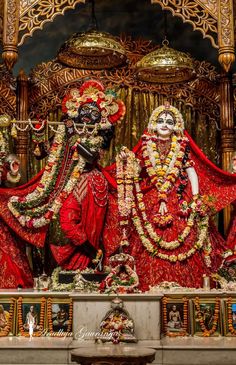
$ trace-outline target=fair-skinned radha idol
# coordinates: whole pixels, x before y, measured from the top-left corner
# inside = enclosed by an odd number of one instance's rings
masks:
[[[193,287],[198,287],[202,285],[202,276],[216,271],[222,261],[222,254],[226,248],[225,242],[216,229],[212,221],[212,215],[234,200],[236,196],[236,177],[221,170],[212,164],[184,131],[184,123],[181,113],[168,102],[154,110],[150,118],[147,130],[142,136],[140,141],[132,152],[123,147],[117,157],[116,164],[116,175],[114,171],[114,166],[107,168],[105,174],[112,187],[117,189],[117,193],[111,190],[110,199],[110,204],[104,232],[104,241],[107,251],[107,255],[112,255],[120,246],[135,259],[141,290],[146,290],[151,286],[157,285],[164,281],[176,282],[182,286]]]

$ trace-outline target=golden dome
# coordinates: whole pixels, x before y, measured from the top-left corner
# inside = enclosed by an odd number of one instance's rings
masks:
[[[188,81],[194,77],[195,75],[194,67],[192,58],[187,54],[176,50],[172,48],[168,47],[168,41],[163,41],[163,46],[160,48],[146,55],[140,60],[137,62],[136,67],[137,78],[143,81],[159,83],[177,83],[181,82]]]
[[[125,63],[127,59],[125,54],[125,50],[122,46],[114,37],[107,33],[94,30],[92,30],[87,32],[74,34],[61,48],[58,53],[58,60],[62,63],[68,66],[76,68],[97,70],[102,69],[106,69],[116,67],[121,65]]]

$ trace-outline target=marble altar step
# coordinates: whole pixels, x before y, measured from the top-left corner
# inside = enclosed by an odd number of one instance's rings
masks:
[[[70,355],[70,351],[69,346],[72,340],[71,338],[48,338],[50,337],[39,338],[35,337],[30,340],[29,338],[19,337],[2,337],[0,340],[0,364],[4,364],[7,365],[12,364],[16,365],[19,364],[32,365],[37,364],[50,365],[54,364],[61,365],[65,365],[69,363]]]
[[[230,337],[213,337],[209,338],[197,337],[184,337],[172,338],[166,337],[161,340],[162,351],[157,353],[155,363],[159,365],[229,365],[236,364],[236,338]]]
[[[129,344],[128,346],[143,346],[156,349],[156,356],[153,365],[231,365],[236,364],[236,338],[228,337],[214,337],[210,338],[194,337],[172,338],[165,337],[159,341],[139,341],[138,344]],[[44,365],[65,365],[72,364],[70,357],[70,350],[81,347],[94,347],[93,343],[89,341],[82,342],[73,340],[70,338],[34,338],[30,341],[28,338],[18,337],[0,338],[0,365],[7,365],[12,364],[17,365],[23,364],[28,365],[33,365],[37,364]],[[103,345],[101,343],[101,351]]]

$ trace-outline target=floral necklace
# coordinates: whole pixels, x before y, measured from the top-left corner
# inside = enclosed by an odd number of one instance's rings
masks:
[[[207,267],[211,265],[210,257],[211,249],[210,241],[208,239],[208,228],[209,218],[207,215],[203,217],[198,216],[196,209],[197,204],[192,202],[191,207],[192,211],[186,223],[186,227],[176,240],[170,241],[165,241],[162,237],[157,234],[152,225],[148,220],[143,197],[139,182],[139,178],[140,166],[133,152],[132,152],[125,148],[126,158],[125,164],[121,157],[117,157],[117,163],[118,205],[120,217],[120,224],[123,230],[123,236],[129,223],[128,219],[131,211],[132,220],[143,245],[152,256],[156,256],[160,258],[171,262],[182,261],[192,256],[196,251],[204,247],[205,259]],[[158,251],[158,247],[168,250],[173,250],[180,246],[185,241],[195,223],[197,224],[198,232],[198,237],[197,241],[193,243],[192,247],[187,251],[178,255],[162,253]],[[125,243],[128,244],[127,236],[125,236]],[[135,194],[133,193],[133,189],[135,189]],[[124,236],[121,243],[121,246],[124,239]]]
[[[186,226],[183,231],[176,240],[170,241],[165,241],[162,237],[157,234],[152,225],[148,220],[145,210],[145,205],[143,200],[143,196],[138,182],[136,179],[135,185],[137,200],[137,207],[135,201],[133,202],[132,211],[132,220],[141,241],[143,245],[152,256],[156,256],[160,258],[171,262],[182,261],[192,256],[196,251],[204,247],[205,258],[207,266],[211,265],[210,259],[211,247],[208,239],[208,229],[209,217],[206,216],[199,218],[195,210],[195,203],[191,204],[192,212],[187,221]],[[178,254],[178,255],[162,253],[158,251],[158,246],[166,250],[173,250],[179,247],[186,239],[195,223],[197,224],[198,232],[198,237],[197,241],[193,243],[192,247],[188,251]]]
[[[58,126],[58,131],[55,136],[54,141],[51,148],[49,157],[43,174],[37,186],[33,192],[28,194],[23,198],[16,196],[11,197],[8,203],[8,207],[11,212],[20,223],[22,226],[38,228],[49,224],[52,217],[58,213],[66,197],[71,193],[75,186],[81,173],[82,173],[85,165],[84,159],[76,154],[76,148],[74,151],[75,159],[67,176],[67,181],[63,182],[64,186],[59,189],[57,194],[54,196],[55,200],[51,199],[48,203],[44,204],[43,203],[50,195],[55,186],[58,174],[61,159],[64,152],[65,130],[65,126]]]
[[[156,186],[158,193],[159,201],[163,201],[167,202],[167,196],[173,187],[179,175],[182,165],[182,161],[185,153],[185,149],[188,141],[185,137],[179,141],[176,135],[172,135],[170,148],[169,152],[163,162],[158,150],[157,149],[156,144],[158,140],[158,137],[154,135],[144,134],[142,138],[143,142],[142,147],[142,153],[146,169],[149,176],[151,180],[152,184]]]
[[[132,207],[132,203],[134,199],[133,192],[133,179],[135,175],[137,175],[136,169],[140,170],[139,169],[139,164],[137,164],[136,158],[134,153],[130,151],[126,147],[122,147],[120,154],[124,153],[129,157],[125,161],[121,158],[119,154],[117,154],[116,161],[117,190],[118,194],[118,200],[119,222],[122,229],[122,239],[120,245],[125,246],[129,245],[127,237],[127,227],[129,222],[128,219],[130,215]]]

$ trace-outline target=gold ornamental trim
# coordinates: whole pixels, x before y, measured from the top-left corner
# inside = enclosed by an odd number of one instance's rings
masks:
[[[16,95],[15,91],[16,87],[16,83],[11,73],[9,72],[4,64],[1,64],[0,67],[0,115],[3,114],[7,114],[11,116],[13,119],[16,115]]]
[[[85,0],[46,0],[38,1],[29,1],[29,4],[24,6],[23,7],[23,3],[21,7],[21,12],[19,24],[19,35],[18,46],[22,45],[25,39],[33,34],[35,30],[39,29],[43,29],[43,26],[48,22],[53,21],[56,16],[65,14],[65,10],[74,9],[77,4],[81,3],[85,3]]]
[[[30,8],[34,7],[36,4],[40,2],[40,0],[20,0],[20,17],[21,17],[28,12]]]
[[[204,38],[209,38],[214,48],[218,48],[217,39],[216,41],[217,35],[217,20],[216,15],[210,12],[208,7],[203,6],[203,1],[183,0],[151,0],[151,4],[159,4],[163,9],[170,10],[174,16],[180,17],[183,21],[191,24],[194,30],[198,30],[202,33]],[[208,6],[210,3],[208,0]]]
[[[204,8],[208,11],[210,15],[216,19],[217,19],[217,15],[218,5],[217,1],[219,0],[195,0],[195,2],[202,6]]]
[[[233,0],[228,0],[222,1],[218,0],[219,4],[218,15],[218,33],[219,51],[219,55],[218,59],[224,70],[228,72],[235,60],[234,45],[234,30],[233,7]]]
[[[18,56],[18,51],[17,46],[18,38],[19,16],[19,0],[9,0],[4,2],[4,6],[3,27],[3,48],[2,57],[8,69],[11,70],[17,60]]]

